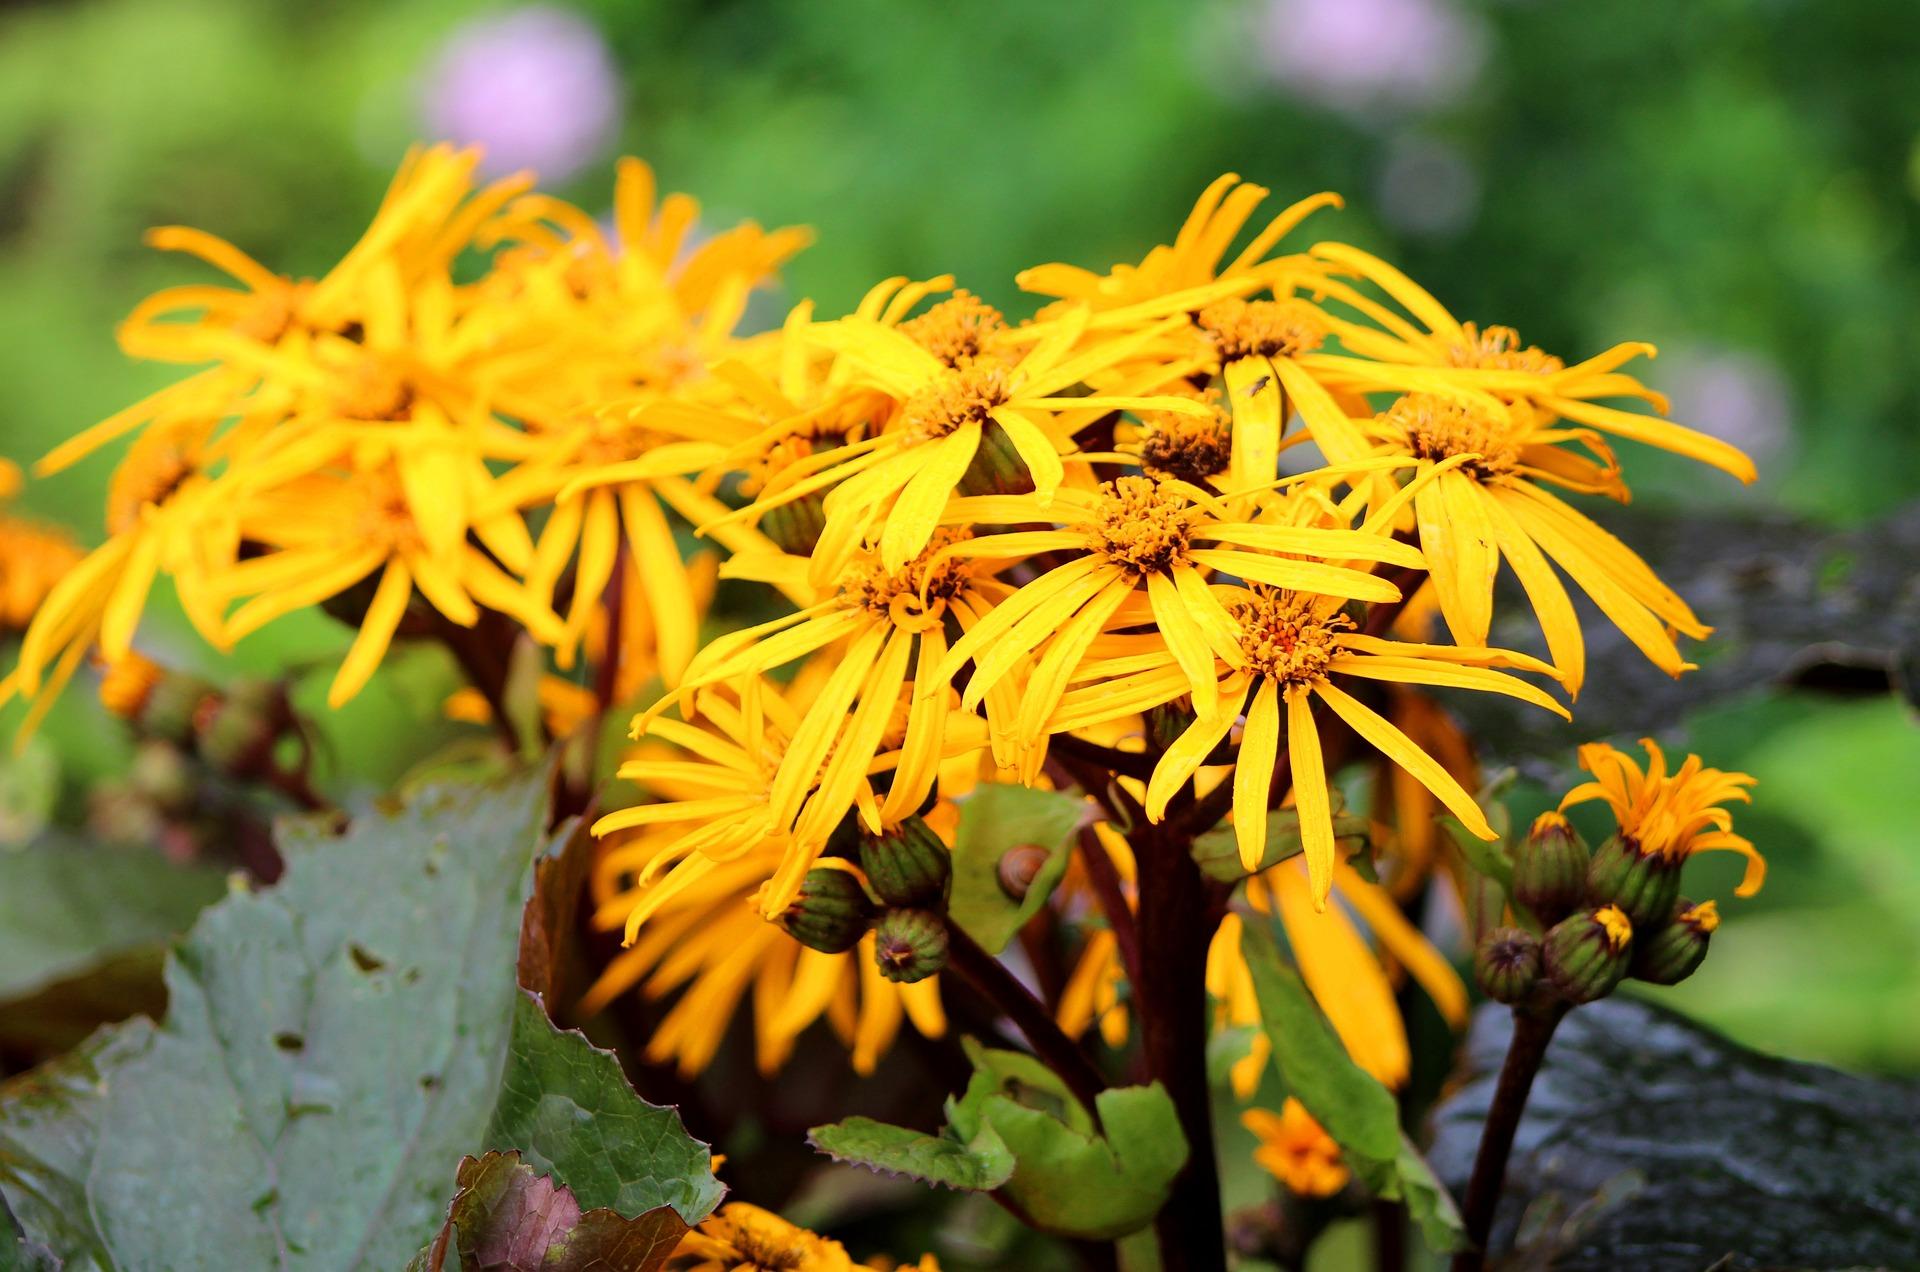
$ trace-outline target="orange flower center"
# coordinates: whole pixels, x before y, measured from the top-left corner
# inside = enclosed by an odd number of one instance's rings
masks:
[[[1515,421],[1502,418],[1483,407],[1457,399],[1428,394],[1407,394],[1397,401],[1379,418],[1382,423],[1402,434],[1409,449],[1421,459],[1440,461],[1459,455],[1474,455],[1464,469],[1483,479],[1496,477],[1513,470],[1519,459]]]
[[[958,289],[947,299],[931,307],[926,313],[900,324],[899,330],[927,351],[950,367],[959,368],[980,357],[989,338],[1007,326],[1002,313],[965,289]]]
[[[925,439],[943,438],[967,424],[986,425],[992,410],[1006,402],[1010,395],[1007,366],[996,360],[977,360],[956,368],[910,396],[902,407],[902,424],[910,436]]]
[[[1565,365],[1561,359],[1534,346],[1524,345],[1518,332],[1512,327],[1494,325],[1481,329],[1471,322],[1461,323],[1462,341],[1449,346],[1445,353],[1451,366],[1527,372],[1545,375],[1563,370]]]
[[[1136,576],[1169,572],[1176,563],[1185,560],[1201,513],[1185,495],[1148,477],[1126,476],[1105,484],[1103,497],[1088,531],[1091,550]]]
[[[1196,317],[1200,328],[1210,336],[1223,363],[1250,357],[1291,357],[1319,348],[1327,333],[1324,318],[1311,306],[1299,300],[1278,301],[1229,299],[1204,307]]]
[[[1241,650],[1252,670],[1287,687],[1312,684],[1326,679],[1328,664],[1339,651],[1338,634],[1353,627],[1352,621],[1340,611],[1325,612],[1323,599],[1279,589],[1254,588],[1245,600],[1229,607],[1241,629]]]

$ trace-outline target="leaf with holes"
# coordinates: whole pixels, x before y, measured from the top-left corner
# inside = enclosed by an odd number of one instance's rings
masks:
[[[577,1036],[556,1031],[514,982],[516,946],[534,856],[545,840],[545,777],[536,774],[497,788],[432,787],[402,806],[365,814],[337,838],[316,822],[287,824],[279,835],[287,873],[276,887],[232,896],[207,910],[167,964],[170,1011],[159,1028],[139,1022],[103,1032],[78,1055],[0,1089],[0,1189],[24,1229],[77,1267],[117,1269],[199,1267],[216,1250],[224,1267],[387,1269],[405,1265],[443,1221],[454,1162],[483,1147],[526,1148],[592,1205],[678,1205],[683,1223],[702,1219],[719,1199],[703,1147],[685,1136],[673,1111],[652,1108],[604,1079],[606,1060]],[[524,1104],[531,1084],[569,1076],[577,1084],[560,1095],[581,1135],[537,1119],[513,1119],[503,1134],[538,1133],[538,1145],[490,1139],[509,1083]],[[614,1161],[591,1124],[603,1117],[638,1139]],[[564,1174],[579,1161],[586,1190]]]

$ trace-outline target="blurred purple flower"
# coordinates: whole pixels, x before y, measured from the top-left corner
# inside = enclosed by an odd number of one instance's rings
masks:
[[[1387,147],[1377,175],[1377,197],[1382,218],[1394,228],[1408,234],[1433,238],[1449,238],[1468,228],[1478,210],[1483,185],[1476,167],[1457,146],[1433,138],[1403,136],[1395,138]]]
[[[1779,366],[1765,355],[1729,348],[1709,346],[1675,352],[1657,377],[1648,378],[1670,397],[1673,420],[1739,446],[1765,469],[1768,459],[1780,457],[1791,439],[1792,411],[1789,383]]]
[[[426,78],[423,107],[427,127],[436,138],[485,147],[484,171],[496,175],[532,167],[546,182],[560,182],[603,154],[615,140],[623,105],[618,71],[600,31],[580,15],[561,9],[535,5],[471,21],[454,33],[437,57]]]
[[[1262,69],[1288,93],[1310,103],[1352,115],[1369,115],[1382,110],[1422,110],[1450,103],[1471,87],[1486,57],[1487,35],[1483,22],[1444,0],[1263,0],[1255,19],[1256,55]]]

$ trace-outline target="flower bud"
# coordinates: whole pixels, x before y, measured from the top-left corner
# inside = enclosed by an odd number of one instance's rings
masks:
[[[1183,696],[1168,703],[1149,709],[1144,718],[1146,736],[1152,754],[1162,753],[1180,738],[1196,721],[1190,698]],[[1236,750],[1228,737],[1223,737],[1203,761],[1203,765],[1231,763]]]
[[[874,908],[859,880],[850,871],[829,867],[817,867],[806,873],[796,898],[777,920],[785,931],[801,944],[824,953],[843,953],[857,945],[873,921]]]
[[[1527,909],[1545,926],[1556,923],[1582,904],[1587,889],[1590,852],[1568,820],[1558,812],[1546,812],[1536,819],[1526,839],[1516,848],[1512,881],[1513,900]]]
[[[1474,962],[1475,979],[1481,989],[1494,1001],[1506,1004],[1518,1003],[1530,995],[1540,977],[1542,960],[1540,939],[1525,930],[1512,927],[1502,927],[1490,931],[1477,946]]]
[[[876,896],[890,906],[928,906],[943,910],[951,882],[950,853],[938,837],[918,816],[912,816],[877,836],[863,835],[859,847],[860,863]]]
[[[1563,998],[1574,1004],[1590,1002],[1609,994],[1627,972],[1632,941],[1632,924],[1617,906],[1608,905],[1595,910],[1580,910],[1549,929],[1543,941],[1543,964],[1546,976]]]
[[[183,745],[193,741],[197,718],[207,701],[217,696],[215,685],[198,677],[162,669],[135,654],[109,668],[102,679],[101,698],[111,711],[133,723],[142,734]]]
[[[1676,984],[1691,975],[1705,958],[1711,934],[1719,924],[1716,904],[1711,900],[1695,905],[1683,899],[1677,903],[1671,921],[1659,930],[1636,940],[1630,975],[1647,982],[1664,985]]]
[[[903,984],[917,982],[940,971],[947,961],[949,937],[943,915],[925,909],[890,908],[883,911],[875,927],[875,959],[881,974],[888,980]]]
[[[758,528],[786,553],[803,556],[809,555],[814,551],[825,524],[823,497],[815,492],[771,509],[760,518]]]
[[[1653,926],[1664,921],[1671,913],[1678,896],[1682,858],[1642,852],[1638,843],[1619,834],[1609,837],[1595,853],[1587,874],[1587,898],[1595,906],[1614,905],[1635,925]]]
[[[135,791],[165,813],[182,814],[194,804],[197,786],[193,766],[179,749],[167,741],[154,739],[142,743],[135,753],[128,774],[130,784]]]
[[[224,693],[202,699],[193,721],[198,751],[211,766],[235,778],[247,778],[265,772],[271,764],[275,745],[290,724],[290,716],[280,687],[267,681],[240,681]]]

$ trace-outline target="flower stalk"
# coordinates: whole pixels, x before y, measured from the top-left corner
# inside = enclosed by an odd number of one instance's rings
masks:
[[[1486,1248],[1519,1123],[1538,1072],[1557,1026],[1570,1008],[1558,1000],[1549,1005],[1516,1007],[1513,1012],[1513,1031],[1482,1133],[1461,1213],[1469,1246],[1454,1257],[1450,1272],[1479,1272],[1486,1267]]]

